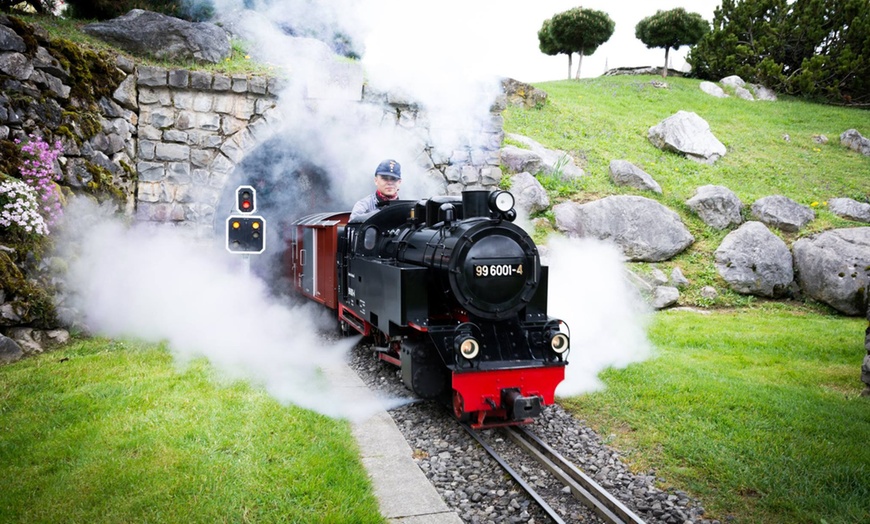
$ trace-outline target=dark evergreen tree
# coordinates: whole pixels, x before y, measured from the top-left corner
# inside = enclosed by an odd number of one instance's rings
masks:
[[[712,30],[691,50],[688,59],[698,77],[713,80],[735,74],[749,81],[760,83],[784,93],[825,98],[832,102],[850,104],[870,104],[870,3],[866,0],[724,0],[715,12]]]
[[[666,11],[658,10],[655,15],[643,19],[636,25],[635,34],[648,48],[665,48],[665,60],[662,72],[663,77],[667,77],[669,51],[685,45],[695,45],[710,29],[709,24],[699,13],[688,13],[682,7]]]

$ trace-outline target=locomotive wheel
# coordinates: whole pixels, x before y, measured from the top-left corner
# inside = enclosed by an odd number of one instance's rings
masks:
[[[458,391],[453,391],[453,409],[455,417],[461,422],[469,422],[472,418],[472,413],[463,412],[464,402],[461,395]]]

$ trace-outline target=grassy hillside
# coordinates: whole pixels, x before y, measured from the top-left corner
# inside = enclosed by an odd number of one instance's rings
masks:
[[[825,208],[828,198],[849,197],[861,201],[870,200],[870,159],[840,145],[838,136],[851,127],[870,137],[870,111],[821,105],[787,97],[774,102],[751,102],[734,97],[719,99],[703,93],[694,79],[668,78],[668,89],[656,88],[650,82],[661,77],[616,76],[576,81],[549,82],[535,85],[549,94],[549,102],[540,110],[510,107],[505,113],[505,131],[528,136],[549,147],[569,151],[590,175],[571,185],[544,181],[556,201],[569,199],[582,202],[614,194],[642,194],[637,190],[615,185],[610,180],[608,167],[611,160],[626,159],[648,172],[662,186],[663,194],[643,193],[678,212],[695,237],[697,243],[675,259],[656,265],[667,271],[678,265],[692,282],[680,301],[688,305],[744,305],[755,300],[725,291],[714,304],[697,295],[701,287],[712,284],[722,293],[726,286],[713,269],[713,253],[727,232],[709,229],[685,204],[699,186],[709,184],[724,185],[734,191],[744,204],[744,218],[749,219],[749,206],[758,198],[779,193],[814,208],[818,217],[803,232],[789,235],[776,231],[790,246],[798,237],[825,229],[864,225],[836,217]],[[709,123],[713,134],[727,146],[728,153],[711,167],[653,147],[647,139],[648,129],[680,110],[695,112]],[[817,135],[827,136],[827,144],[817,144],[812,138]]]
[[[853,523],[869,521],[867,470],[870,459],[870,398],[860,397],[865,320],[836,315],[819,304],[765,301],[728,292],[713,266],[713,253],[726,233],[707,228],[684,204],[699,185],[726,185],[743,200],[745,218],[754,199],[779,193],[814,208],[818,218],[798,234],[777,233],[790,245],[798,238],[824,229],[865,225],[837,218],[824,207],[827,200],[839,196],[870,202],[870,159],[839,145],[839,135],[851,127],[870,137],[870,111],[820,105],[785,97],[776,102],[751,102],[734,98],[718,99],[700,92],[698,80],[670,78],[668,89],[655,89],[649,82],[661,78],[626,76],[536,84],[549,94],[549,103],[541,110],[510,108],[505,112],[505,131],[531,137],[549,147],[571,152],[590,176],[571,184],[543,178],[552,199],[582,202],[614,194],[643,194],[678,212],[697,240],[687,252],[656,266],[666,270],[678,265],[692,282],[680,303],[718,307],[711,312],[669,311],[656,313],[648,334],[657,351],[651,360],[601,374],[606,390],[560,401],[565,407],[597,429],[637,471],[654,470],[663,485],[699,496],[710,518],[742,524]],[[654,148],[647,140],[647,129],[680,110],[692,111],[704,118],[729,152],[713,166],[703,165]],[[629,160],[651,174],[663,187],[663,195],[615,186],[610,180],[608,166],[613,159]],[[714,285],[722,294],[714,301],[706,301],[697,294],[703,285]],[[826,135],[827,144],[813,142],[813,135]],[[652,264],[633,264],[641,272]]]

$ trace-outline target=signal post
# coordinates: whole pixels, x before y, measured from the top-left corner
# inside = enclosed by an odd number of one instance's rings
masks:
[[[236,214],[230,215],[227,220],[226,235],[226,248],[230,253],[243,255],[243,261],[245,273],[249,271],[250,262],[249,255],[263,253],[265,248],[266,219],[256,214],[256,191],[252,186],[244,185],[238,187],[236,191]]]

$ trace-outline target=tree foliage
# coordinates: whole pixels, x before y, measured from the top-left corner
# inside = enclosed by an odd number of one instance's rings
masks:
[[[864,0],[723,0],[722,5],[715,10],[712,30],[692,50],[687,59],[698,77],[713,80],[735,74],[749,81],[763,84],[780,92],[813,97],[823,97],[838,103],[870,103],[870,3]]]
[[[570,75],[572,53],[577,52],[580,56],[575,79],[579,79],[583,56],[593,54],[597,48],[611,37],[615,28],[615,23],[607,14],[601,11],[577,7],[557,14],[544,22],[538,33],[539,41],[539,48],[547,55],[567,54],[569,59],[569,79]]]
[[[667,77],[669,51],[685,45],[695,45],[710,29],[709,24],[699,13],[689,13],[681,7],[666,11],[658,10],[654,15],[644,18],[636,25],[635,36],[639,39],[649,48],[665,48],[665,63],[661,73],[663,77]]]

